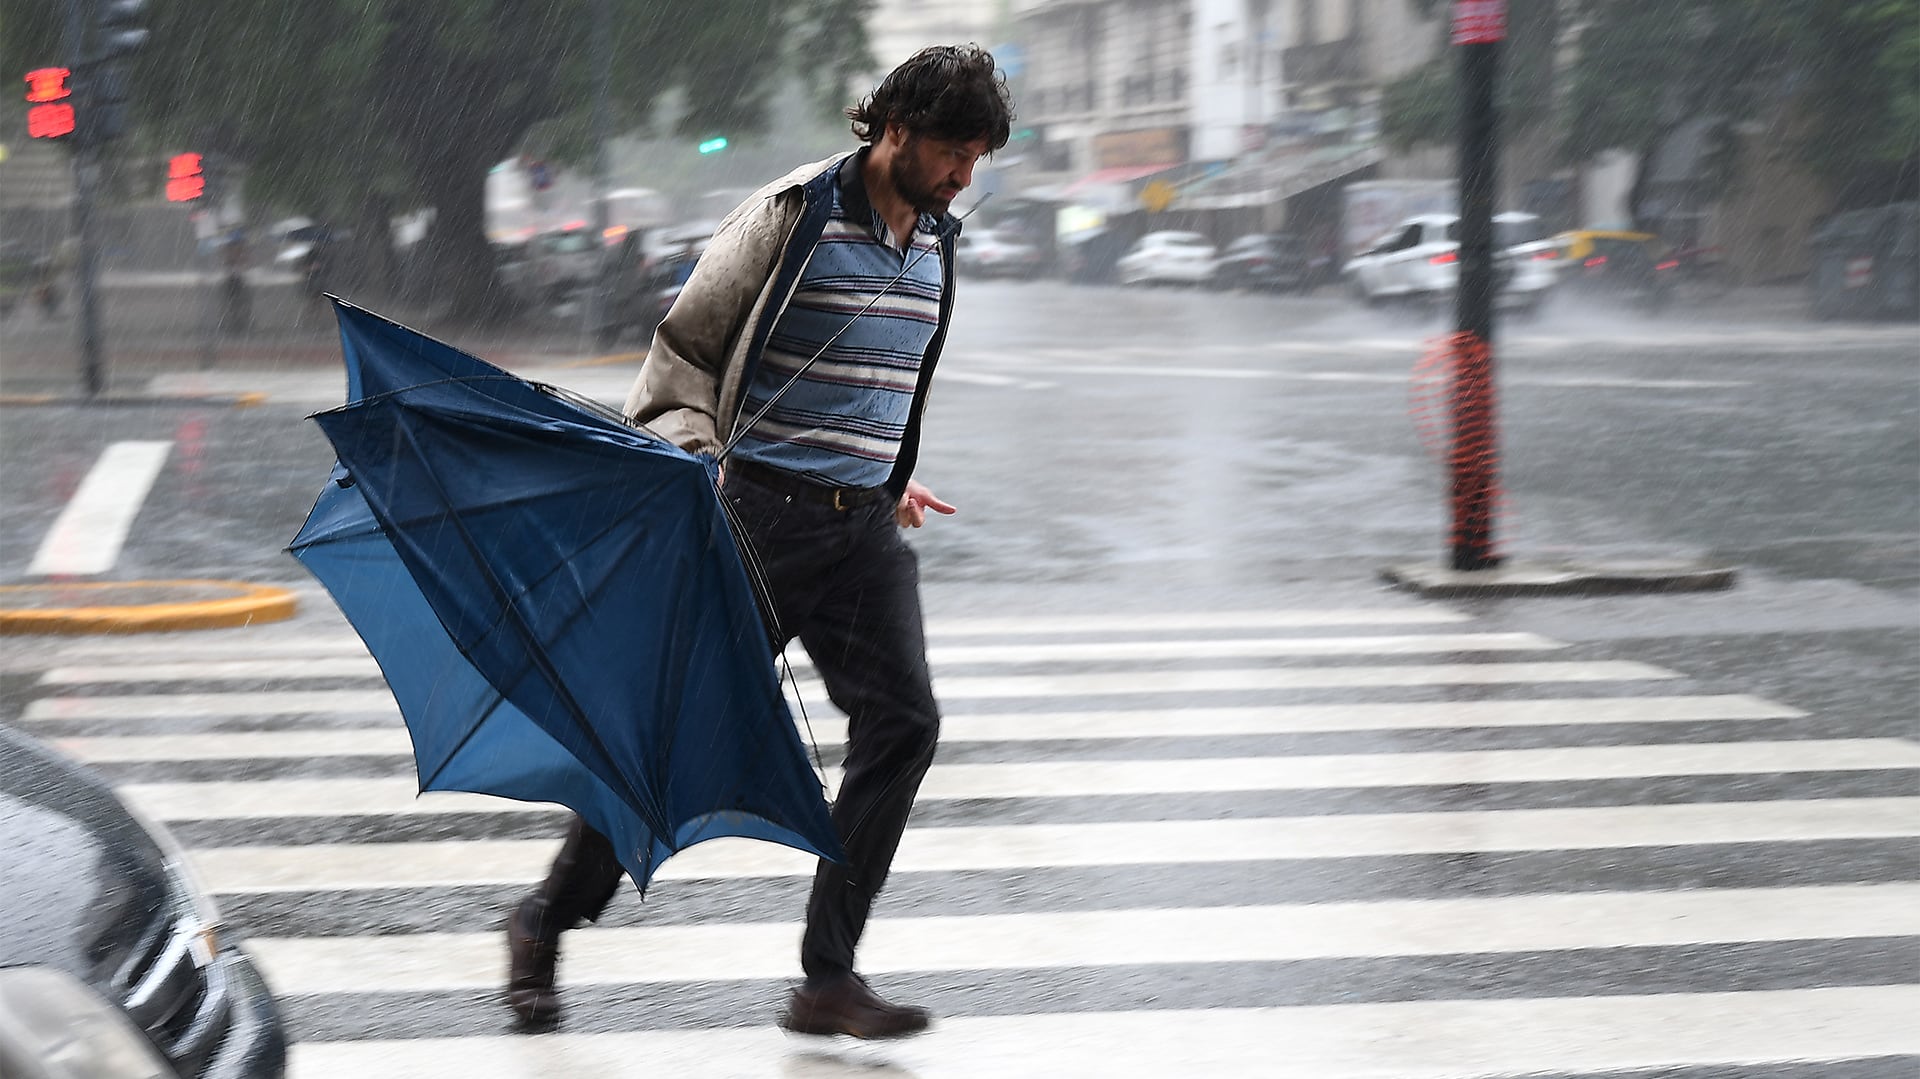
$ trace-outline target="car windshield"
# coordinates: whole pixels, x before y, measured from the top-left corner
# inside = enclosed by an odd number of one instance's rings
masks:
[[[1540,219],[1532,217],[1518,218],[1494,222],[1497,245],[1504,247],[1510,247],[1540,241],[1548,237]]]
[[[1530,217],[1493,221],[1495,246],[1505,248],[1544,240],[1548,237],[1542,223],[1538,218]],[[1460,242],[1460,222],[1456,220],[1449,223],[1445,230],[1445,239],[1450,242]]]

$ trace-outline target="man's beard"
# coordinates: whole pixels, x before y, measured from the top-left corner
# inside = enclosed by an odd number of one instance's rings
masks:
[[[917,168],[916,141],[910,138],[900,152],[890,162],[889,179],[898,194],[918,213],[942,214],[948,210],[951,200],[938,197],[938,182],[929,182],[920,175]]]

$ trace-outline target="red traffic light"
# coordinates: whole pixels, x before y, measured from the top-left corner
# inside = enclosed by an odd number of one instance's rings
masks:
[[[49,103],[32,106],[28,111],[28,134],[34,138],[57,138],[71,134],[75,129],[75,113],[72,106],[64,103]]]
[[[71,96],[70,69],[53,67],[31,70],[24,76],[27,87],[25,98],[32,106],[28,111],[28,134],[34,138],[58,138],[71,134],[75,128],[75,113],[72,105],[61,100]]]
[[[70,96],[71,89],[68,83],[71,73],[68,68],[39,68],[27,73],[24,77],[28,87],[25,100],[31,103],[45,103],[57,101]]]
[[[182,153],[174,155],[170,160],[166,194],[169,201],[182,202],[197,200],[205,193],[205,179],[202,169],[202,155],[198,153]]]

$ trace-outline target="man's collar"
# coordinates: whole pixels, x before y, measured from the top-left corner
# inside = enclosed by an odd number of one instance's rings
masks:
[[[872,144],[866,144],[844,159],[840,170],[839,183],[841,203],[846,216],[852,220],[866,222],[875,236],[884,242],[889,229],[872,204],[864,181],[864,169],[869,159]],[[924,212],[917,215],[916,232],[939,236],[944,216]]]
[[[869,159],[871,148],[870,144],[863,146],[843,161],[840,171],[839,184],[840,196],[843,208],[849,218],[858,221],[873,223],[878,221],[877,215],[871,203],[864,180],[864,169]]]

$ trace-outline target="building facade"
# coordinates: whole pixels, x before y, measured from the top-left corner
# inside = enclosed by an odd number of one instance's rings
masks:
[[[1439,41],[1432,22],[1419,20],[1406,0],[1012,0],[1011,36],[1021,44],[1026,62],[1018,90],[1022,122],[1033,129],[1042,149],[1039,172],[1069,177],[1112,168],[1230,162],[1285,140],[1365,129],[1382,84],[1428,58]]]
[[[975,43],[988,47],[994,43],[1002,6],[1001,0],[877,0],[867,22],[868,34],[876,75],[884,75],[921,48],[937,44]]]

